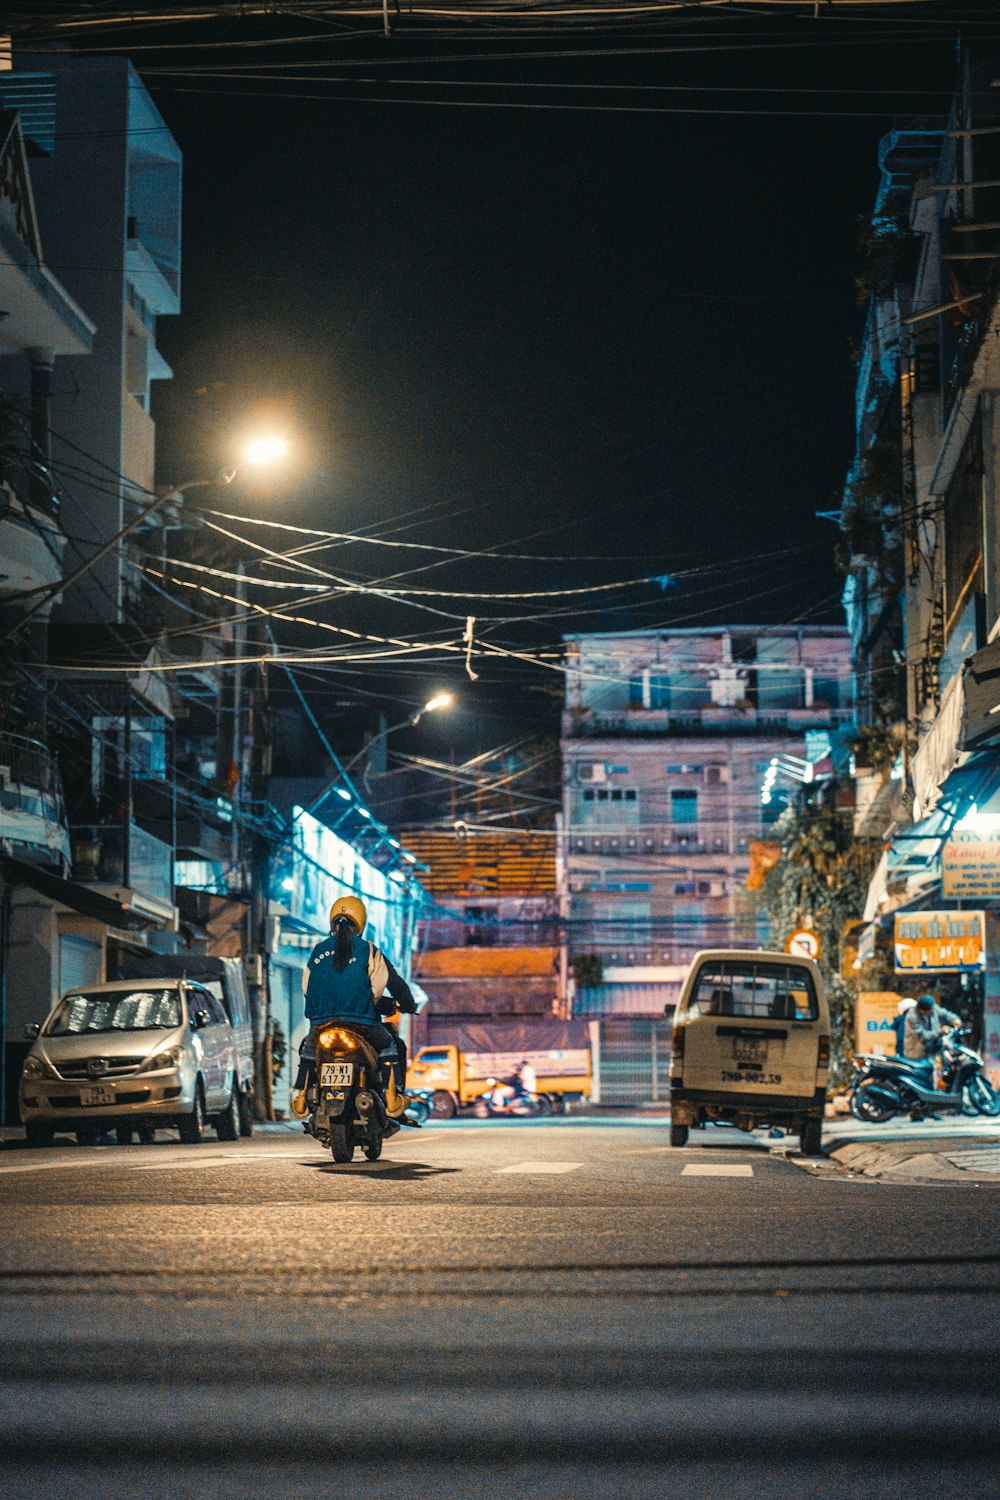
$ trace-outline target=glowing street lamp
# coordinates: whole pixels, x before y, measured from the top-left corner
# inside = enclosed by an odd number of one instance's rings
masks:
[[[350,792],[339,784],[359,762],[370,754],[372,746],[398,729],[416,725],[425,714],[450,707],[454,701],[454,695],[446,690],[434,695],[409,717],[383,729],[369,739],[363,748],[343,766],[338,774],[305,811],[314,815],[317,810],[333,792],[346,801],[352,800]],[[357,809],[363,817],[372,817],[359,803]]]

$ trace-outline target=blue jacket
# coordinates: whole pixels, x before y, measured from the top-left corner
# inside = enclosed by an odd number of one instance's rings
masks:
[[[317,943],[306,965],[305,1017],[312,1022],[324,1020],[351,1020],[363,1024],[374,1024],[378,1019],[370,974],[370,963],[374,950],[368,942],[359,936],[353,938],[351,960],[341,972],[336,971],[333,961],[336,939],[332,936]]]

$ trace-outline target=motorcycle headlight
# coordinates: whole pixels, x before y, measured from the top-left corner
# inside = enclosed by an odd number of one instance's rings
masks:
[[[141,1071],[145,1072],[160,1071],[177,1068],[182,1058],[182,1049],[175,1046],[156,1053],[147,1058],[142,1066]]]
[[[39,1058],[35,1056],[28,1056],[23,1065],[23,1078],[27,1080],[36,1080],[47,1076],[47,1070]]]

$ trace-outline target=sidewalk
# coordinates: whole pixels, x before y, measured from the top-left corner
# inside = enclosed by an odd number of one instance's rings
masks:
[[[918,1124],[896,1121],[880,1125],[863,1124],[841,1115],[825,1122],[823,1146],[824,1154],[841,1167],[864,1177],[892,1181],[969,1181],[1000,1182],[1000,1119],[954,1117],[937,1122],[925,1121]]]

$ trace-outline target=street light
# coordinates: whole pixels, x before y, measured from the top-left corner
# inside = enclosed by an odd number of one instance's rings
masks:
[[[364,747],[341,768],[337,775],[305,811],[313,815],[333,792],[346,801],[351,800],[350,793],[339,785],[340,781],[348,776],[353,767],[370,754],[372,746],[398,729],[416,725],[425,714],[449,707],[454,701],[454,694],[444,691],[434,695],[415,712],[407,718],[381,730],[367,741]],[[371,814],[359,806],[361,816],[370,818]]]
[[[243,462],[230,469],[221,471],[211,478],[194,479],[165,490],[142,508],[134,518],[103,544],[72,572],[46,589],[35,602],[0,638],[0,645],[5,643],[36,615],[51,606],[58,597],[75,583],[99,561],[110,553],[128,536],[139,530],[150,518],[170,505],[182,505],[184,496],[188,491],[221,483],[229,485],[243,468],[271,462],[287,450],[284,440],[275,436],[255,439],[244,449]]]

